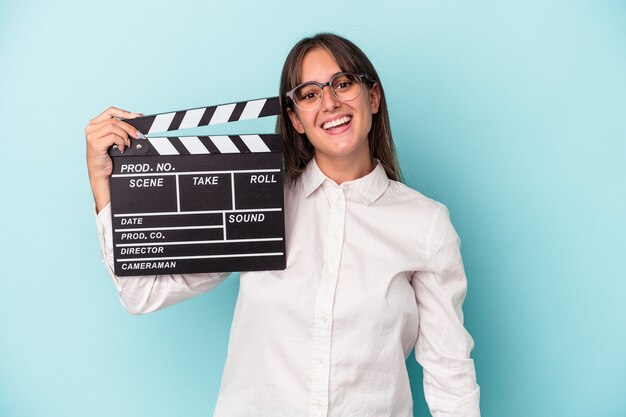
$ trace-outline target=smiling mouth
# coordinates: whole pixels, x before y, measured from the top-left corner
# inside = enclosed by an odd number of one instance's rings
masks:
[[[328,130],[334,128],[348,124],[351,120],[351,116],[345,116],[340,118],[323,124],[322,127],[324,130]]]

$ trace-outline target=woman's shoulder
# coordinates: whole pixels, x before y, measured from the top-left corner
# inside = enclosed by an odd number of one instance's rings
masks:
[[[410,210],[418,210],[424,212],[435,213],[446,208],[443,204],[436,200],[427,196],[426,195],[399,181],[390,180],[388,189],[384,196],[391,202],[395,202]]]
[[[389,227],[401,230],[401,235],[406,237],[407,241],[412,242],[410,247],[427,248],[430,237],[434,233],[439,234],[446,229],[449,222],[448,210],[442,203],[403,183],[396,181],[390,181],[386,192],[380,200],[380,211],[385,213],[384,217]]]

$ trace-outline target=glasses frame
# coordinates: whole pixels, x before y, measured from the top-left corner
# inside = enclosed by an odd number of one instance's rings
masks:
[[[339,98],[335,92],[332,86],[333,81],[338,77],[346,75],[354,76],[360,78],[361,86],[365,83],[374,84],[374,82],[367,74],[363,73],[358,74],[349,72],[342,72],[335,75],[326,83],[322,83],[315,81],[308,81],[300,84],[291,90],[285,93],[285,96],[299,109],[303,111],[312,111],[317,109],[323,100],[324,94],[324,88],[328,86],[335,98],[343,102],[352,101],[359,97],[361,93],[361,91],[353,98],[346,100]],[[295,101],[294,96],[295,91],[305,85],[315,85],[319,87],[321,92],[317,105],[312,108],[308,109],[301,108]]]

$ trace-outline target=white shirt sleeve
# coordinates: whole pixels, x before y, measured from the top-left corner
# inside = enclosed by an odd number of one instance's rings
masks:
[[[96,214],[96,219],[102,259],[117,289],[120,300],[123,306],[132,314],[145,314],[166,307],[210,290],[216,287],[229,276],[230,272],[218,273],[212,273],[150,276],[134,276],[124,277],[116,276],[114,272],[113,244],[111,214],[110,204]]]
[[[460,252],[460,240],[450,221],[448,210],[442,205],[434,216],[428,237],[429,263],[425,270],[414,273],[412,283],[415,292],[420,319],[419,332],[415,350],[416,359],[423,367],[424,378],[423,382],[426,401],[433,417],[479,417],[479,387],[476,382],[474,363],[470,356],[474,343],[472,338],[463,326],[462,304],[466,295],[467,283]]]

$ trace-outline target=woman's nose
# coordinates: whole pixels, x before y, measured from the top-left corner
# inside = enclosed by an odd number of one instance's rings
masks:
[[[330,111],[338,107],[340,103],[337,97],[333,93],[330,86],[324,86],[323,91],[322,97],[322,101],[321,105],[323,109]],[[328,89],[325,88],[328,87]]]

